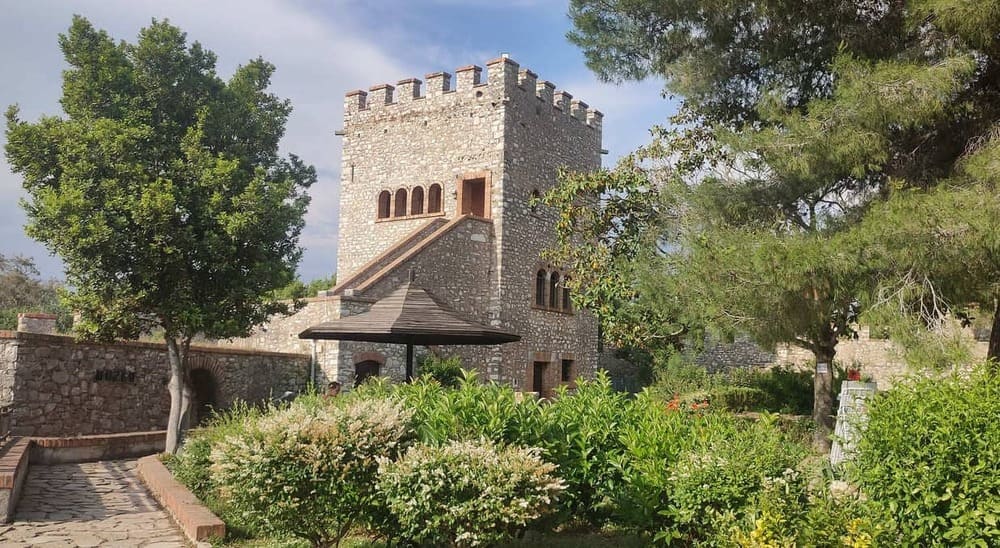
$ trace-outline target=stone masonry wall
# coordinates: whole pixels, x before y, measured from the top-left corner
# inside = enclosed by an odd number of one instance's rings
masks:
[[[559,363],[564,359],[573,360],[576,374],[590,375],[597,366],[597,324],[588,313],[566,313],[532,308],[534,273],[540,265],[542,251],[553,242],[554,214],[528,205],[534,193],[543,193],[556,184],[559,167],[585,171],[600,168],[602,115],[506,58],[488,62],[486,77],[478,66],[458,68],[454,90],[446,73],[427,75],[427,93],[420,95],[421,83],[414,79],[401,80],[396,87],[381,85],[348,94],[345,103],[345,132],[342,177],[338,277],[343,280],[425,222],[425,217],[376,220],[378,195],[383,191],[442,184],[445,218],[453,218],[459,211],[460,184],[463,178],[485,178],[488,189],[486,216],[494,223],[490,246],[474,257],[464,246],[450,250],[455,259],[438,266],[429,261],[417,280],[435,284],[434,293],[476,320],[522,334],[522,341],[500,347],[454,349],[469,362],[483,368],[487,378],[530,390],[533,361],[548,361],[546,387],[561,383]],[[377,298],[387,291],[365,290],[364,297]],[[395,270],[395,279],[407,274],[408,266]],[[478,296],[458,295],[469,291]]]
[[[510,60],[502,65],[505,71],[517,75],[509,89],[505,123],[505,142],[502,221],[499,233],[501,282],[498,297],[501,307],[500,321],[522,335],[522,341],[502,346],[504,364],[520,365],[520,371],[509,371],[516,386],[531,390],[532,362],[539,361],[550,363],[545,370],[545,387],[551,387],[560,383],[560,366],[563,359],[573,360],[576,375],[592,376],[598,365],[598,324],[590,313],[578,310],[570,314],[533,307],[536,273],[541,267],[551,271],[565,266],[546,263],[542,258],[543,251],[554,245],[556,213],[546,205],[531,206],[532,194],[543,195],[558,183],[559,168],[585,172],[600,169],[601,162],[602,114],[565,92],[556,90],[554,84],[540,80],[529,70],[522,70]]]
[[[126,343],[110,345],[79,344],[69,337],[0,331],[0,404],[13,404],[12,425],[14,434],[40,436],[66,436],[143,431],[165,428],[169,406],[167,390],[168,376],[165,345],[148,343]],[[292,354],[192,348],[189,358],[191,369],[206,369],[217,383],[214,398],[219,407],[229,406],[237,399],[254,402],[304,388],[308,376],[309,356]]]
[[[474,76],[477,72],[471,69],[458,72],[455,87],[451,88],[448,72],[426,75],[426,92],[421,96],[422,81],[412,79],[400,81],[396,87],[385,85],[372,87],[369,92],[351,92],[345,101],[337,277],[344,281],[361,266],[425,223],[428,216],[396,218],[376,220],[378,195],[385,189],[394,194],[400,187],[409,191],[419,184],[426,193],[434,182],[442,186],[443,217],[454,218],[457,211],[457,180],[465,173],[483,171],[500,172],[503,149],[503,86],[481,84]],[[494,189],[492,203],[498,203],[499,192]]]
[[[845,367],[858,364],[863,377],[869,377],[878,384],[880,390],[888,389],[898,380],[912,372],[903,359],[900,348],[889,340],[870,338],[869,327],[860,327],[858,338],[841,340],[838,344],[835,361]],[[782,364],[803,365],[811,363],[814,359],[812,353],[798,347],[789,345],[780,345],[776,350],[774,364]],[[988,343],[973,340],[970,329],[969,336],[973,359],[984,360],[987,353]]]
[[[863,377],[868,377],[878,384],[880,390],[888,389],[901,378],[911,373],[902,356],[901,349],[887,339],[871,338],[869,328],[863,326],[858,329],[858,338],[838,341],[835,362],[842,367],[858,366]],[[814,363],[814,357],[811,352],[800,347],[784,344],[778,346],[772,354],[746,338],[739,338],[732,343],[711,344],[694,361],[712,371],[735,367],[771,367],[776,366],[809,367]],[[984,360],[987,352],[987,342],[972,340],[972,330],[968,330],[973,359]]]

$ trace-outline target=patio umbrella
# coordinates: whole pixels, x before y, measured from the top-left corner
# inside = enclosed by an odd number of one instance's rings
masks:
[[[405,344],[407,348],[406,367],[406,377],[409,381],[413,375],[413,345],[493,345],[519,341],[521,337],[517,334],[471,321],[418,286],[412,281],[407,281],[387,296],[373,304],[369,311],[319,324],[308,328],[299,334],[300,339],[342,340]]]

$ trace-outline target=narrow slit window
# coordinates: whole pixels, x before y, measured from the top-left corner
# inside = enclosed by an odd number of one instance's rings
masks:
[[[394,217],[402,217],[407,215],[407,191],[404,189],[398,189],[395,194],[394,211]]]
[[[547,278],[545,270],[539,270],[536,275],[535,294],[535,305],[537,306],[544,307],[546,303],[545,297],[545,293],[547,281],[546,278]]]
[[[410,215],[420,215],[424,213],[424,192],[423,188],[418,186],[413,189],[410,196],[411,205],[410,206]]]
[[[438,184],[434,184],[430,186],[428,193],[427,208],[427,213],[440,213],[442,210],[442,187]]]
[[[390,217],[390,213],[392,197],[390,191],[383,191],[379,194],[377,208],[377,219],[384,219]]]
[[[559,274],[556,272],[552,272],[549,282],[549,307],[554,309],[558,307],[560,301],[559,299],[559,295],[561,287]]]
[[[564,359],[561,362],[561,382],[571,382],[573,379],[573,368],[574,360]]]

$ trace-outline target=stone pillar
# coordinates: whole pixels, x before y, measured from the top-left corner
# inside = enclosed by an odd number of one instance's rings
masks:
[[[57,317],[55,314],[40,313],[19,313],[18,318],[17,332],[44,334],[52,335],[57,333],[56,323]]]

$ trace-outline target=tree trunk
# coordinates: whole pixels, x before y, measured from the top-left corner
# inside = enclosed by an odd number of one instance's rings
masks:
[[[183,426],[187,413],[185,405],[190,402],[190,394],[187,384],[187,358],[188,344],[179,341],[174,337],[166,336],[165,340],[168,352],[168,359],[170,367],[170,376],[168,387],[170,398],[170,411],[168,417],[165,451],[172,454],[176,453],[182,439]]]
[[[994,308],[994,316],[992,324],[988,346],[987,359],[995,362],[1000,361],[1000,299],[998,299]]]
[[[814,448],[821,453],[829,453],[831,448],[831,436],[834,429],[835,421],[833,403],[833,362],[836,350],[835,343],[833,345],[819,346],[813,350],[816,361],[816,368],[814,378],[814,397],[813,418],[815,425],[815,429],[813,441]]]

